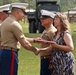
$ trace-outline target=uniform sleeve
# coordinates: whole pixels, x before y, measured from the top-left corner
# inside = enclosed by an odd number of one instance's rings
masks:
[[[24,38],[25,38],[24,34],[23,33],[22,28],[20,24],[16,22],[15,21],[12,25],[12,31],[15,36],[17,39]]]

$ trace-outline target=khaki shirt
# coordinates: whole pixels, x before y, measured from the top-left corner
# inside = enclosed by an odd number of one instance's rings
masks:
[[[0,19],[0,27],[2,22]]]
[[[45,30],[44,31],[41,36],[42,39],[46,40],[51,41],[53,37],[55,32],[56,32],[56,29],[52,24],[49,29]],[[40,56],[44,56],[52,54],[51,53],[51,51],[47,51],[49,52],[40,52]],[[46,44],[42,43],[41,46],[41,48],[44,48],[49,46],[51,44]]]
[[[24,38],[24,34],[23,34],[21,25],[17,22],[14,16],[11,15],[2,23],[1,28],[1,46],[6,46],[11,47],[16,49],[20,49],[20,42],[19,44],[18,39],[23,38]]]

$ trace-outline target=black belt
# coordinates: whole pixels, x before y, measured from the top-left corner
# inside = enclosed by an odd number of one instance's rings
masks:
[[[19,50],[20,49],[16,49],[11,47],[5,46],[1,46],[1,50],[2,49],[12,50],[18,52]]]
[[[46,56],[40,56],[41,59],[44,59],[52,57],[49,55],[44,55]]]

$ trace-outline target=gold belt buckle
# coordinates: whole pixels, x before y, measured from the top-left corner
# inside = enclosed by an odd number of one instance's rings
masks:
[[[50,55],[46,55],[48,56],[41,56],[41,60],[42,59],[50,58]]]
[[[43,58],[46,59],[45,55]]]

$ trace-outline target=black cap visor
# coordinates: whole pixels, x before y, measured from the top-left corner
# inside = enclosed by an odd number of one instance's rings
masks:
[[[26,16],[27,14],[24,9],[21,9]]]
[[[10,14],[9,10],[4,10],[3,12],[7,14]]]

